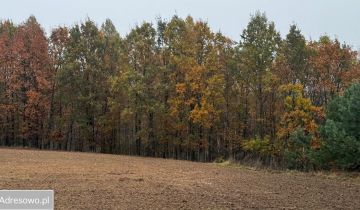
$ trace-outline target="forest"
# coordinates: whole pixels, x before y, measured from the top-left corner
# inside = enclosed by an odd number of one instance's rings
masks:
[[[206,162],[219,162],[230,159],[241,161],[258,161],[268,166],[301,170],[337,169],[344,170],[360,170],[360,66],[358,54],[350,45],[325,35],[316,40],[307,40],[296,25],[291,25],[287,34],[281,36],[273,22],[263,13],[257,12],[250,19],[238,40],[232,40],[219,32],[212,31],[206,21],[194,20],[190,15],[184,19],[175,15],[169,20],[158,18],[155,24],[147,22],[137,25],[126,36],[120,36],[110,19],[99,25],[89,18],[82,22],[68,27],[62,26],[55,28],[47,35],[34,16],[30,16],[25,22],[17,24],[8,19],[0,22],[0,146],[13,147],[26,147],[50,150],[83,151],[179,159]]]

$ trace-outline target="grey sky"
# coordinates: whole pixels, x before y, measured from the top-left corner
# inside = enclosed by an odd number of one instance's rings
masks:
[[[184,17],[190,14],[196,19],[207,20],[213,30],[218,31],[219,30],[236,41],[240,40],[240,35],[242,31],[246,26],[249,20],[249,16],[258,10],[266,13],[269,19],[275,22],[277,28],[283,36],[287,33],[290,24],[296,23],[300,28],[307,39],[317,39],[320,35],[327,34],[333,38],[336,37],[341,41],[351,45],[356,49],[360,48],[360,0],[132,0],[128,1],[104,0],[99,1],[83,0],[9,0],[1,2],[0,13],[0,19],[11,19],[17,23],[22,22],[31,14],[35,15],[46,31],[50,31],[50,29],[59,25],[72,25],[89,17],[94,20],[100,25],[107,17],[113,21],[121,35],[125,35],[136,24],[145,21],[155,22],[157,16],[168,19],[175,14]]]

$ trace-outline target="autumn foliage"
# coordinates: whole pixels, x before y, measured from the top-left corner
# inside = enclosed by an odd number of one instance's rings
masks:
[[[0,145],[34,147],[44,149],[100,152],[205,161],[231,158],[236,159],[257,158],[265,163],[275,162],[300,169],[310,169],[312,154],[320,150],[325,141],[319,130],[326,119],[325,108],[333,98],[343,94],[346,88],[360,80],[360,68],[357,52],[347,45],[326,36],[310,41],[306,40],[297,26],[293,25],[283,40],[275,26],[264,14],[256,13],[251,18],[238,43],[218,32],[213,32],[205,21],[195,20],[190,16],[185,19],[175,16],[169,20],[158,19],[157,24],[144,23],[135,27],[125,36],[120,36],[112,22],[108,19],[99,27],[90,19],[70,27],[57,27],[47,36],[33,15],[23,23],[17,25],[8,20],[0,22]]]

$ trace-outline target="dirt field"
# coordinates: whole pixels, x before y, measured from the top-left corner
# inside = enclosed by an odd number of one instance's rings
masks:
[[[274,172],[222,166],[210,163],[206,164],[182,161],[98,154],[6,149],[5,149],[0,149],[0,189],[55,189],[55,209],[197,209],[201,208],[212,209],[353,209],[360,209],[360,183],[358,179],[323,176],[291,172]]]

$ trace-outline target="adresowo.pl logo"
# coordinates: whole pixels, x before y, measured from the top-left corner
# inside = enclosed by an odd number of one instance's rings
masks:
[[[54,209],[54,191],[52,190],[0,190],[0,209]]]

